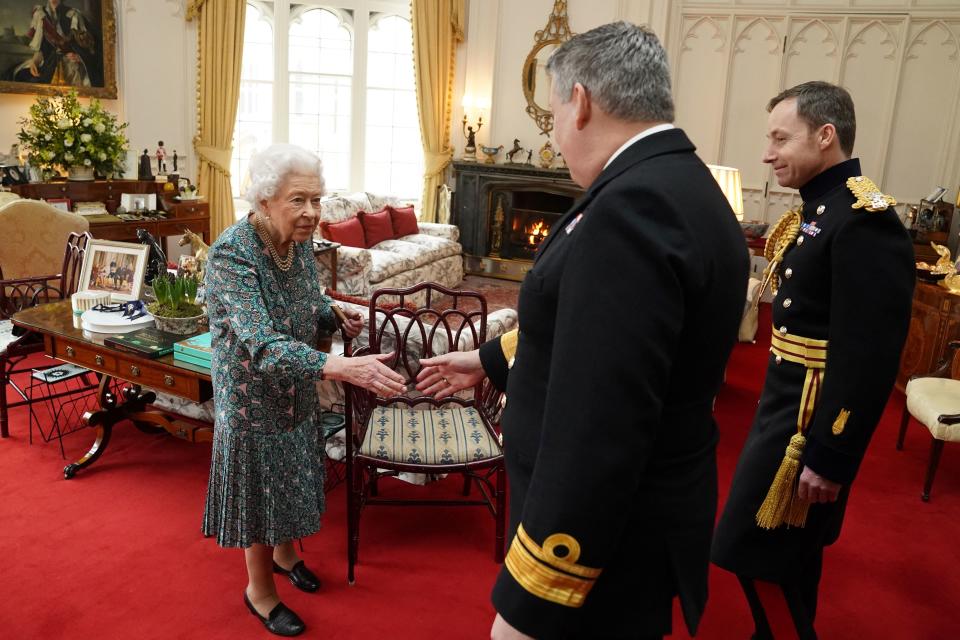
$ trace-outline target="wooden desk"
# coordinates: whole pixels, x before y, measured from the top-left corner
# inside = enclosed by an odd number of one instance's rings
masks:
[[[175,362],[172,354],[155,359],[151,359],[107,347],[102,342],[107,335],[81,330],[79,317],[73,315],[70,301],[42,305],[21,311],[12,317],[13,324],[43,335],[45,351],[49,356],[85,367],[100,374],[99,396],[100,410],[84,415],[84,421],[97,432],[92,447],[81,459],[64,467],[64,477],[70,480],[80,469],[90,466],[101,456],[108,445],[114,424],[123,420],[131,420],[138,429],[148,432],[166,431],[178,437],[195,442],[212,440],[213,425],[149,407],[156,398],[155,392],[143,392],[140,385],[147,385],[196,402],[203,402],[212,398],[212,387],[209,370]],[[112,393],[111,378],[127,381],[119,399]]]
[[[918,374],[922,375],[933,371],[944,356],[946,344],[953,340],[960,339],[960,297],[937,285],[918,280],[915,288],[909,330],[896,381],[896,388],[903,391],[910,377]]]
[[[11,190],[24,198],[38,199],[67,198],[74,202],[103,202],[109,213],[115,213],[124,193],[157,194],[157,208],[169,214],[166,220],[126,222],[121,221],[91,222],[90,231],[95,238],[118,241],[138,242],[136,232],[137,228],[144,228],[157,238],[179,235],[187,228],[203,237],[206,243],[211,243],[209,206],[205,201],[199,200],[181,202],[174,199],[178,192],[162,190],[166,183],[132,180],[100,180],[87,182],[57,182],[35,183],[10,186]]]

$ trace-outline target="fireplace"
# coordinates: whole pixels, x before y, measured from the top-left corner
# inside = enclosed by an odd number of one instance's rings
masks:
[[[460,227],[467,272],[521,281],[531,266],[539,246],[555,231],[552,227],[582,193],[563,170],[545,170],[523,165],[484,165],[454,162],[457,181],[453,222]]]

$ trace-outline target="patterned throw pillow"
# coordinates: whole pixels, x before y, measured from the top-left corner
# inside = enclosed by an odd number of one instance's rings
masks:
[[[395,239],[405,236],[419,234],[418,222],[412,205],[404,207],[395,207],[388,205],[387,208],[390,212]]]
[[[341,222],[331,223],[324,221],[320,222],[321,233],[324,238],[350,247],[363,248],[367,247],[363,227],[360,220],[355,216]]]
[[[362,224],[364,233],[366,240],[366,248],[370,248],[386,240],[394,239],[394,232],[389,211],[385,208],[375,213],[361,212],[358,215]]]

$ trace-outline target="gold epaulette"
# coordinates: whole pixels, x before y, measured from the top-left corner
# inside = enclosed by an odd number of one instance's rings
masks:
[[[847,179],[846,185],[858,200],[852,206],[853,209],[864,209],[869,212],[885,211],[888,207],[898,204],[893,197],[883,194],[872,180],[864,176],[855,176]]]
[[[518,330],[515,329],[500,336],[500,344],[505,360],[508,364],[508,368],[512,368],[518,341]]]
[[[577,563],[581,552],[579,542],[570,535],[559,533],[548,536],[541,546],[533,540],[520,524],[504,562],[509,573],[526,591],[542,599],[572,608],[581,607],[590,591],[602,570]]]

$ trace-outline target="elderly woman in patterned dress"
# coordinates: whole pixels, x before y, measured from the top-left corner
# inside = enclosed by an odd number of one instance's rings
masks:
[[[243,601],[272,634],[291,636],[303,632],[304,622],[280,601],[272,574],[285,574],[298,589],[311,592],[319,589],[319,580],[298,557],[291,541],[317,532],[324,507],[322,443],[318,437],[316,382],[322,379],[344,380],[386,396],[403,390],[403,378],[383,364],[391,355],[346,358],[317,351],[318,330],[336,328],[330,300],[322,294],[310,241],[319,220],[323,185],[321,163],[316,156],[294,145],[274,145],[251,159],[248,197],[256,210],[221,234],[210,250],[205,278],[213,348],[212,375],[216,416],[211,467],[203,525],[204,534],[214,536],[221,547],[244,547],[248,579]],[[359,314],[352,313],[344,324],[349,335],[358,335],[363,322]]]

